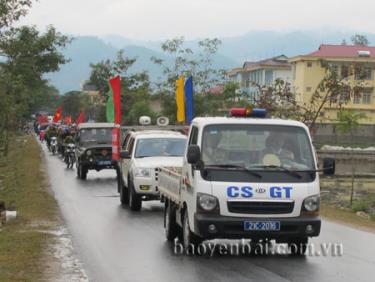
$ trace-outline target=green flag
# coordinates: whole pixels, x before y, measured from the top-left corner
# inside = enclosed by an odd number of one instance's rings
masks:
[[[113,94],[111,86],[110,85],[109,91],[108,98],[106,106],[106,114],[107,122],[109,122],[113,123],[115,119],[115,114],[113,98]]]

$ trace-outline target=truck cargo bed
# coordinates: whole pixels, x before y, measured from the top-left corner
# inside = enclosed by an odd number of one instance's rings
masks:
[[[161,167],[159,172],[158,179],[158,188],[160,192],[160,195],[176,203],[180,202],[180,184],[181,179],[182,167]]]

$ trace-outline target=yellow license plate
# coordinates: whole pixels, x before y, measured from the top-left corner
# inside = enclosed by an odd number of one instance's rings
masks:
[[[150,188],[150,186],[148,185],[140,185],[140,190],[144,191],[148,191]]]

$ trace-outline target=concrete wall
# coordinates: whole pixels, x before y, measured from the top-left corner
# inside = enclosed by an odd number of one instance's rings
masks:
[[[313,135],[313,141],[322,144],[327,143],[331,145],[335,144],[336,145],[347,145],[351,143],[350,137],[349,133],[344,135],[342,133],[338,132],[336,124],[318,124]],[[370,146],[375,146],[375,125],[361,125],[356,129],[354,131],[354,144],[364,144]]]
[[[354,165],[354,169],[355,175],[360,176],[375,176],[375,151],[357,151],[353,152],[353,158],[350,151],[325,151],[321,150],[317,152],[319,161],[320,168],[322,166],[324,158],[334,158],[336,161],[336,175],[340,176],[345,175],[351,175],[352,168],[352,164]]]

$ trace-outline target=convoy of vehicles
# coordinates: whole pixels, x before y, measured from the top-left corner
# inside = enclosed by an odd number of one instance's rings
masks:
[[[233,239],[248,238],[255,242],[274,240],[278,243],[288,243],[293,254],[305,254],[308,238],[320,235],[321,221],[319,217],[320,195],[319,172],[334,174],[335,164],[333,159],[323,159],[323,168],[318,170],[318,162],[308,129],[304,124],[296,121],[265,118],[265,112],[258,110],[234,109],[231,113],[232,117],[209,117],[195,118],[189,129],[188,136],[181,130],[172,130],[165,127],[165,122],[156,129],[142,128],[124,128],[119,161],[112,161],[112,130],[116,124],[108,123],[83,123],[79,125],[74,144],[69,144],[66,149],[66,160],[68,169],[76,162],[77,174],[80,179],[86,179],[88,170],[116,169],[117,175],[117,187],[122,205],[129,206],[132,211],[140,211],[143,201],[160,200],[165,204],[164,218],[165,236],[170,242],[179,236],[185,248],[198,245],[204,240],[217,239]],[[56,141],[56,137],[51,137],[52,152]],[[150,122],[149,118],[142,117],[142,121]],[[248,118],[249,114],[257,118]]]
[[[141,209],[142,201],[159,199],[158,182],[158,178],[159,168],[164,165],[177,166],[182,166],[182,156],[185,150],[186,142],[186,136],[176,131],[162,130],[143,130],[139,131],[128,131],[125,135],[124,141],[122,147],[121,160],[119,164],[119,168],[120,172],[118,180],[118,191],[120,194],[120,200],[123,205],[129,204],[131,210],[136,211]]]
[[[177,236],[181,237],[185,248],[198,244],[204,240],[220,238],[232,239],[239,238],[250,238],[255,241],[268,239],[293,246],[292,253],[304,254],[309,237],[319,236],[321,224],[319,216],[320,188],[317,162],[308,129],[305,125],[299,122],[287,120],[243,118],[195,118],[190,128],[187,147],[184,154],[182,166],[169,167],[165,166],[160,169],[158,187],[161,195],[165,200],[165,233],[168,240],[172,240]],[[324,163],[326,174],[334,174],[334,161],[328,158]]]
[[[94,170],[99,171],[105,169],[113,169],[118,170],[117,162],[112,160],[112,130],[116,125],[112,123],[81,123],[78,127],[78,131],[76,137],[76,158],[77,176],[84,181],[87,177],[88,170]]]

